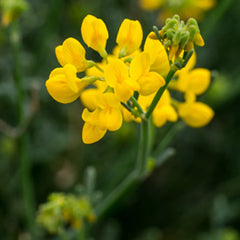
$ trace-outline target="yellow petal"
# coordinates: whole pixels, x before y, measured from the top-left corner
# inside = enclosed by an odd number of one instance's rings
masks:
[[[92,111],[94,110],[98,107],[98,103],[99,95],[102,94],[98,89],[94,88],[89,88],[91,89],[87,89],[82,92],[80,97],[82,104],[90,110]]]
[[[202,68],[198,68],[193,70],[186,76],[187,78],[187,87],[186,91],[189,91],[194,93],[197,95],[204,93],[210,85],[211,75],[210,71],[207,69]]]
[[[110,108],[108,107],[115,108],[120,108],[120,102],[118,98],[116,97],[114,93],[108,92],[107,93],[101,94],[102,99],[102,103],[100,106],[100,104],[98,105],[102,108]]]
[[[122,123],[122,114],[120,108],[120,107],[118,108],[111,108],[103,110],[101,112],[99,116],[99,124],[105,128],[111,131],[115,131],[119,129],[121,127]]]
[[[79,72],[80,72],[85,70],[87,66],[85,56],[85,50],[79,41],[73,38],[69,38],[65,40],[62,45],[58,46],[55,50],[56,56],[60,64],[63,66],[67,64],[71,64],[75,66]]]
[[[128,101],[131,96],[132,96],[133,92],[129,87],[130,86],[125,83],[120,84],[118,83],[114,89],[117,97],[119,98],[119,100],[124,102]]]
[[[110,62],[106,67],[104,72],[104,76],[106,81],[108,85],[114,88],[115,87],[117,83],[121,83],[125,81],[125,80],[129,78],[128,73],[128,69],[126,65],[120,60],[119,59],[115,59],[111,61]]]
[[[127,19],[126,19],[122,22],[117,35],[116,41],[121,49],[121,48],[125,48],[127,55],[131,54],[133,52],[139,48],[141,44],[143,36],[143,33],[141,25],[139,21],[135,21]]]
[[[214,111],[207,105],[203,103],[199,102],[195,102],[193,103],[187,103],[179,104],[178,109],[179,115],[189,126],[197,128],[202,127],[208,124],[212,119],[214,115]]]
[[[149,95],[155,92],[161,87],[164,85],[165,85],[165,81],[163,77],[157,73],[155,72],[151,72],[147,73],[141,77],[140,77],[138,81],[140,86],[140,88],[139,93],[144,96]]]
[[[75,100],[79,97],[80,93],[82,90],[86,85],[86,83],[82,82],[81,79],[77,78],[76,74],[77,70],[74,66],[70,64],[66,64],[63,68],[57,68],[53,70],[50,74],[49,78],[46,82],[46,86],[49,93],[56,101],[63,103],[69,103]]]
[[[140,0],[140,7],[146,10],[155,10],[157,9],[162,5],[163,1],[164,0]]]
[[[201,46],[201,47],[205,45],[204,39],[202,37],[200,33],[196,33],[194,39],[194,43],[199,46]]]
[[[168,73],[170,69],[169,60],[168,61],[168,56],[164,47],[160,41],[158,40],[152,39],[148,36],[145,42],[144,48],[144,52],[145,52],[149,53],[150,59],[150,67],[151,71],[155,71],[164,76],[166,76]]]
[[[108,33],[108,31],[104,22],[100,19],[92,15],[87,15],[83,20],[81,27],[81,31],[82,37],[87,46],[95,50],[96,51],[101,52],[104,48],[105,50],[107,40],[109,36]]]
[[[99,126],[93,125],[87,122],[86,122],[83,127],[82,133],[82,137],[83,143],[87,144],[91,144],[96,142],[103,138],[106,133],[107,130],[105,129],[100,128]]]
[[[150,68],[150,57],[148,53],[144,52],[142,52],[134,57],[131,63],[130,68],[130,75],[132,79],[136,80],[138,79],[145,74],[149,72]]]
[[[70,88],[71,88],[73,92],[79,92],[79,89],[77,84],[77,80],[76,73],[77,75],[77,70],[74,66],[70,64],[66,64],[63,68],[64,73],[66,77],[66,79]]]
[[[207,10],[215,6],[216,5],[216,1],[214,0],[195,0],[194,3],[195,6],[204,10]]]
[[[61,103],[69,103],[75,101],[79,96],[79,94],[75,92],[73,92],[69,86],[65,76],[63,75],[58,75],[48,79],[46,82],[46,87],[50,95],[57,101]]]
[[[155,126],[160,127],[161,127],[168,121],[174,122],[177,121],[178,117],[176,112],[174,108],[170,105],[165,105],[159,108],[156,108],[153,113],[153,121]]]

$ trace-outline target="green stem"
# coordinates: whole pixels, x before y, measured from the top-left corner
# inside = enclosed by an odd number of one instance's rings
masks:
[[[145,113],[144,112],[141,107],[137,101],[134,96],[131,96],[130,100],[131,100],[133,104],[138,110],[141,115]]]
[[[148,119],[151,115],[152,113],[160,99],[167,87],[172,78],[177,70],[176,68],[171,68],[165,80],[166,82],[164,86],[160,88],[154,97],[154,98],[150,106],[149,107],[145,116]]]
[[[136,168],[138,172],[139,177],[141,178],[144,176],[147,169],[147,161],[149,156],[150,140],[150,120],[148,119],[146,120],[142,120],[141,129],[140,142],[139,140],[138,156],[136,166]]]
[[[141,125],[140,138],[137,161],[134,170],[129,174],[127,178],[116,187],[104,200],[100,202],[96,209],[96,214],[99,220],[99,218],[100,218],[107,213],[107,211],[117,204],[129,191],[137,187],[137,186],[141,181],[145,175],[147,168],[147,162],[149,154],[149,140],[150,136],[149,132],[150,130],[149,123],[150,125],[150,120],[143,120]]]
[[[30,168],[31,170],[29,155],[29,142],[27,133],[23,133],[18,139],[20,170],[20,174],[22,189],[23,212],[24,212],[26,224],[31,232],[32,234],[35,228],[34,225],[34,207],[33,192],[32,181],[30,175]],[[19,27],[17,22],[13,22],[10,28],[10,41],[13,53],[13,71],[14,79],[16,90],[16,100],[17,116],[18,124],[21,125],[24,120],[24,104],[25,92],[23,86],[21,68],[21,63],[20,54],[21,44],[19,31]]]

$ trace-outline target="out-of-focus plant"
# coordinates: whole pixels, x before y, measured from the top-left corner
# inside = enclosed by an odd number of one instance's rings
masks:
[[[140,133],[138,153],[133,171],[107,196],[95,204],[94,211],[98,220],[113,206],[118,202],[120,198],[144,179],[156,165],[155,159],[151,158],[151,134],[156,127],[161,127],[169,121],[176,122],[179,117],[187,124],[192,127],[203,127],[211,121],[215,112],[207,105],[197,100],[197,96],[206,91],[210,84],[210,72],[206,69],[193,69],[195,61],[194,45],[203,46],[204,42],[196,20],[191,18],[185,24],[178,15],[167,19],[164,27],[160,30],[155,26],[146,39],[142,51],[140,47],[142,42],[143,34],[140,22],[126,19],[121,24],[116,39],[117,45],[110,55],[106,50],[106,46],[109,35],[105,23],[100,19],[88,14],[83,20],[81,28],[82,37],[86,45],[99,53],[102,58],[101,63],[86,59],[86,50],[79,41],[73,38],[66,39],[63,44],[56,47],[55,52],[61,67],[55,68],[50,74],[49,78],[46,82],[46,86],[49,93],[55,100],[61,103],[70,103],[80,98],[85,107],[81,117],[85,121],[82,132],[82,139],[85,144],[92,144],[103,138],[107,131],[117,131],[122,125],[123,121],[135,121],[140,124]],[[53,202],[60,202],[51,199],[40,211],[40,218]],[[61,209],[65,206],[64,202],[68,202],[68,197],[60,195],[62,199],[61,204],[56,207]],[[59,217],[62,219],[62,209]],[[39,221],[45,225],[44,221]]]
[[[160,22],[162,22],[168,17],[172,16],[172,15],[177,13],[179,14],[181,18],[186,19],[193,17],[199,20],[201,20],[202,17],[204,13],[212,8],[216,5],[216,1],[214,0],[139,0],[140,7],[145,10],[149,11],[160,10],[159,19]]]
[[[21,14],[23,12],[27,10],[28,9],[28,5],[26,1],[24,0],[2,0],[0,1],[1,17],[1,21],[2,25],[6,27],[7,26],[13,21],[17,19]]]
[[[38,89],[37,85],[32,85],[32,89],[30,86],[31,97],[29,97],[23,82],[24,82],[24,77],[23,75],[21,54],[22,40],[21,32],[19,24],[19,20],[23,12],[28,9],[28,3],[24,0],[1,0],[0,3],[2,28],[3,26],[8,33],[10,46],[12,51],[12,74],[14,82],[15,92],[15,99],[13,108],[15,109],[15,126],[9,125],[1,115],[0,122],[0,132],[4,133],[8,137],[10,137],[12,141],[8,141],[14,146],[16,152],[19,165],[19,179],[21,190],[22,208],[22,216],[25,224],[33,236],[35,232],[35,225],[34,216],[35,212],[34,205],[34,198],[31,174],[31,161],[29,151],[29,143],[28,128],[31,121],[38,108]],[[7,106],[10,108],[13,106]]]

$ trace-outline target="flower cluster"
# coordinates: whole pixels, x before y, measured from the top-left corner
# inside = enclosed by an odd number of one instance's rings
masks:
[[[188,19],[189,17],[193,17],[199,20],[201,19],[204,12],[211,9],[212,8],[216,5],[216,0],[139,0],[140,7],[145,10],[150,11],[161,9],[161,14],[159,14],[159,21],[161,22],[168,17],[172,16],[173,14],[177,13],[184,19]]]
[[[96,217],[91,206],[90,202],[87,197],[82,196],[80,197],[70,194],[67,195],[62,193],[54,193],[49,196],[48,202],[42,205],[39,210],[37,218],[38,223],[45,227],[50,233],[61,233],[65,228],[68,225],[75,229],[80,229],[86,220],[93,223],[96,219]]]
[[[56,56],[61,67],[54,69],[46,82],[46,86],[49,93],[55,100],[61,103],[71,103],[79,97],[86,108],[83,110],[82,117],[85,123],[83,127],[82,136],[83,142],[87,144],[96,142],[102,138],[108,130],[115,131],[120,128],[124,120],[128,121],[133,120],[137,122],[145,121],[149,117],[147,112],[154,101],[157,92],[161,89],[166,90],[152,110],[153,123],[158,127],[163,126],[167,121],[176,122],[179,116],[189,125],[193,127],[201,127],[209,123],[214,114],[212,109],[206,105],[197,101],[196,97],[208,88],[210,81],[210,72],[206,69],[192,69],[194,65],[194,57],[187,63],[188,52],[193,49],[194,44],[204,45],[203,39],[200,44],[198,39],[202,39],[197,25],[189,20],[191,24],[186,24],[183,35],[177,28],[181,22],[178,17],[167,20],[167,23],[173,21],[177,25],[167,25],[158,34],[162,35],[160,42],[157,37],[153,37],[154,33],[150,33],[146,39],[142,51],[140,47],[142,43],[143,35],[141,24],[137,21],[126,19],[121,23],[116,39],[117,44],[110,55],[106,50],[106,44],[109,36],[107,28],[102,20],[91,15],[87,15],[83,20],[81,28],[82,37],[87,46],[98,52],[103,59],[100,63],[85,59],[85,49],[79,41],[73,38],[66,39],[61,46],[56,47]],[[185,99],[183,103],[171,97],[170,91],[183,92]],[[180,68],[169,86],[169,90],[165,89],[168,84],[167,80],[170,72],[175,72]],[[85,72],[85,76],[81,78],[77,77],[79,72]]]

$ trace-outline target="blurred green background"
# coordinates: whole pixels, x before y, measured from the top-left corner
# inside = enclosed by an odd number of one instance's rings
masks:
[[[184,126],[178,131],[170,145],[176,150],[176,154],[158,168],[141,184],[137,190],[129,195],[100,222],[96,224],[92,232],[92,238],[103,240],[132,239],[159,240],[240,240],[240,83],[239,55],[240,51],[240,22],[239,18],[240,4],[239,0],[218,0],[216,7],[206,13],[199,26],[206,43],[205,47],[196,49],[198,56],[197,66],[210,69],[213,74],[212,86],[201,100],[209,104],[215,111],[215,117],[207,127],[200,129],[193,129]],[[79,101],[65,105],[57,103],[48,94],[45,88],[45,83],[51,70],[58,65],[53,49],[68,37],[74,37],[81,41],[80,28],[82,19],[90,13],[104,20],[110,33],[107,50],[111,52],[120,23],[124,18],[137,19],[142,22],[145,37],[156,23],[158,11],[146,12],[140,9],[136,0],[56,0],[43,1],[33,0],[28,2],[30,7],[22,15],[19,22],[22,41],[20,62],[22,66],[23,86],[26,93],[25,106],[27,112],[29,102],[39,106],[28,127],[28,145],[35,209],[46,200],[48,195],[53,192],[72,192],[83,180],[84,170],[88,166],[94,166],[97,170],[97,188],[104,193],[114,188],[127,174],[133,167],[137,151],[138,127],[136,123],[125,124],[118,132],[110,133],[95,145],[83,145],[81,139],[81,131],[83,123],[81,119],[82,106]],[[24,214],[21,180],[22,171],[17,140],[0,132],[0,239],[9,240],[15,239],[30,240]],[[9,28],[0,27],[0,118],[12,126],[17,125],[16,90],[13,79],[13,53],[9,38]],[[162,129],[158,129],[155,137],[157,144],[173,126],[168,124]],[[40,239],[59,239],[42,231]],[[99,60],[98,55],[89,49],[86,56]]]

